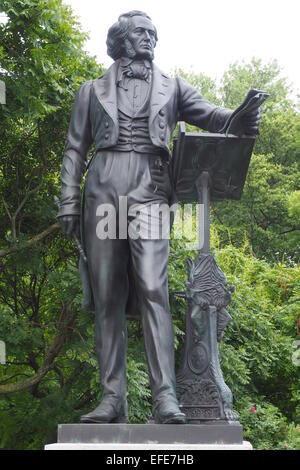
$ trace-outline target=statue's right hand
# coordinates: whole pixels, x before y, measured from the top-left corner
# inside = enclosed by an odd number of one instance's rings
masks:
[[[64,232],[69,238],[74,238],[74,234],[79,240],[80,238],[80,217],[77,215],[67,215],[59,217],[59,222],[61,227]]]

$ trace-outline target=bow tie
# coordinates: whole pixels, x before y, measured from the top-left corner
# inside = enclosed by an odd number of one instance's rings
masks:
[[[125,76],[131,78],[137,78],[139,79],[148,81],[149,79],[149,68],[147,68],[144,64],[136,63],[135,64],[134,62],[129,65],[124,67],[123,70],[123,76]]]

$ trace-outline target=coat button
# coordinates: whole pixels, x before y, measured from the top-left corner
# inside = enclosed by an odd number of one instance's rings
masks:
[[[163,121],[160,121],[159,126],[161,129],[164,129],[165,125]]]
[[[109,134],[107,132],[105,135],[105,139],[108,140],[109,136]]]
[[[161,116],[165,116],[165,112],[162,108],[159,112],[160,117]]]
[[[161,132],[160,136],[159,136],[161,140],[164,140],[165,139],[165,135],[162,133]]]
[[[109,124],[106,120],[105,125],[105,127],[108,128],[109,126]]]

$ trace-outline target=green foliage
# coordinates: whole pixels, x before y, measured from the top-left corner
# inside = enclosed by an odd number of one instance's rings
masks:
[[[243,99],[250,86],[267,91],[271,95],[262,108],[262,117],[260,127],[260,133],[255,145],[255,154],[252,158],[243,195],[242,200],[234,205],[229,202],[216,204],[213,210],[213,221],[219,234],[221,244],[226,244],[229,240],[237,246],[243,246],[245,234],[249,240],[251,252],[258,256],[274,261],[285,259],[291,262],[297,262],[299,258],[298,238],[300,228],[296,210],[296,197],[300,182],[299,160],[300,146],[300,115],[290,99],[290,87],[286,84],[286,80],[279,75],[281,71],[276,61],[266,64],[257,59],[252,59],[250,64],[233,64],[224,75],[220,91],[225,106],[235,108]]]
[[[288,203],[288,213],[290,217],[294,217],[298,219],[299,221],[300,215],[300,190],[296,190],[289,195],[287,203]]]
[[[300,143],[300,114],[292,108],[285,110],[281,110],[267,111],[263,114],[260,126],[260,135],[255,144],[255,152],[258,154],[271,154],[274,162],[297,169],[298,168]]]
[[[226,201],[215,204],[212,210],[213,221],[223,244],[229,241],[235,245],[243,247],[246,234],[250,243],[249,249],[257,256],[271,260],[279,260],[283,258],[291,262],[296,261],[299,255],[297,244],[297,239],[299,231],[299,219],[291,208],[291,203],[296,212],[296,191],[300,181],[300,173],[296,171],[295,165],[289,166],[274,162],[272,155],[253,155],[249,169],[242,199],[237,203]]]
[[[212,78],[204,74],[197,74],[193,71],[187,72],[179,68],[175,68],[172,74],[175,77],[180,77],[191,84],[195,88],[208,100],[215,104],[220,105],[221,103],[221,98],[218,91],[216,83]]]
[[[300,450],[300,433],[299,427],[294,425],[293,423],[289,424],[283,414],[276,407],[269,403],[262,401],[254,407],[256,411],[252,412],[253,402],[245,400],[240,406],[239,410],[240,416],[240,421],[243,425],[243,432],[244,439],[248,440],[252,443],[254,450]]]
[[[270,96],[264,107],[268,110],[272,110],[276,109],[281,111],[288,110],[292,107],[292,102],[289,96],[291,90],[285,79],[280,77],[281,71],[276,59],[267,64],[263,64],[261,59],[253,58],[250,63],[235,63],[229,66],[229,70],[224,73],[222,83],[221,90],[222,100],[225,106],[229,108],[234,109],[240,105],[244,98],[249,88],[254,88],[268,92]]]
[[[86,38],[69,8],[59,0],[0,0],[0,8],[8,17],[8,23],[0,25],[0,80],[6,81],[7,105],[0,107],[0,190],[3,203],[0,208],[0,339],[7,343],[7,364],[0,366],[0,447],[6,449],[37,449],[56,440],[57,423],[78,421],[80,415],[94,408],[102,397],[94,341],[94,317],[81,309],[81,288],[77,266],[78,256],[74,246],[59,232],[55,219],[57,209],[53,197],[59,195],[59,174],[70,113],[75,91],[83,81],[99,76],[103,69],[83,49]],[[300,390],[299,367],[293,361],[299,313],[299,268],[297,264],[296,238],[299,227],[299,171],[296,163],[300,147],[300,115],[289,99],[289,89],[275,61],[265,65],[256,59],[249,64],[235,64],[225,73],[221,87],[207,76],[177,70],[176,73],[192,83],[205,97],[218,104],[233,107],[239,105],[250,85],[266,90],[271,95],[263,110],[260,136],[257,141],[241,201],[216,204],[213,209],[212,237],[216,259],[236,289],[229,309],[232,319],[220,348],[224,376],[234,395],[234,402],[245,430],[245,436],[257,449],[278,448],[299,449]],[[146,422],[151,412],[151,400],[140,321],[128,321],[127,385],[130,423]],[[178,240],[172,237],[170,250],[169,279],[170,292],[185,290],[187,254],[186,239]],[[176,365],[180,363],[184,342],[186,302],[171,295],[170,301],[175,333]]]
[[[77,22],[73,16],[70,7],[62,5],[61,0],[1,0],[0,10],[5,12],[9,19],[6,25],[0,24],[0,41],[2,46],[1,57],[1,76],[5,81],[7,89],[7,99],[9,106],[1,108],[3,113],[24,116],[24,110],[31,120],[41,119],[65,106],[65,101],[73,98],[74,89],[79,86],[89,73],[90,67],[94,73],[97,65],[83,52],[83,45],[87,35],[82,33]]]

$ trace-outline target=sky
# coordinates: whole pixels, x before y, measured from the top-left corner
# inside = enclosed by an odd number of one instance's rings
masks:
[[[202,72],[218,80],[231,63],[238,61],[249,62],[253,56],[260,58],[266,63],[273,59],[277,59],[282,69],[282,73],[294,87],[294,92],[300,92],[300,0],[213,0],[190,0],[186,3],[182,0],[89,0],[64,0],[64,3],[69,4],[79,19],[83,30],[90,33],[90,38],[86,44],[86,50],[97,57],[98,61],[107,67],[113,62],[106,54],[106,39],[108,28],[115,22],[120,14],[135,9],[145,11],[152,19],[157,29],[159,39],[155,51],[155,62],[164,72],[169,72],[176,67],[180,67],[187,71]]]

